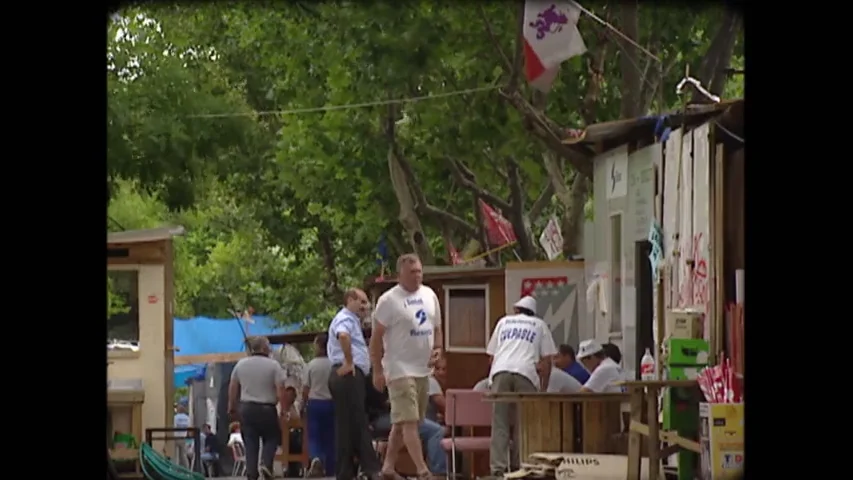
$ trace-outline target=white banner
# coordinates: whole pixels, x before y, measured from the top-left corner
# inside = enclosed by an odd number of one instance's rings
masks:
[[[545,251],[549,260],[552,260],[557,257],[562,253],[563,243],[563,238],[559,224],[556,216],[552,216],[541,234],[539,238],[539,243]]]

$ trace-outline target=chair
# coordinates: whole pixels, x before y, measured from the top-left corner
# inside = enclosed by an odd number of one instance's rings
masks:
[[[476,427],[491,426],[492,416],[492,409],[490,404],[484,401],[485,393],[472,390],[456,389],[448,389],[445,393],[446,402],[445,421],[451,430],[451,438],[446,438],[441,441],[441,446],[445,451],[450,453],[450,467],[452,476],[456,477],[456,451],[466,452],[489,451],[491,438],[482,436],[455,437],[456,427]]]
[[[242,442],[235,442],[230,446],[231,452],[232,450],[233,462],[232,477],[236,477],[245,476],[247,467],[245,447]]]

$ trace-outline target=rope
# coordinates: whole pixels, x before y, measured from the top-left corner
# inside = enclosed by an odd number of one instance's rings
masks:
[[[383,106],[393,104],[398,104],[413,103],[425,100],[436,99],[494,90],[502,87],[504,85],[493,85],[491,86],[481,87],[413,97],[385,100],[318,107],[313,107],[282,110],[263,111],[220,113],[194,114],[186,117],[193,118],[214,118],[237,117],[266,116],[275,115],[286,115],[344,110],[377,106]]]

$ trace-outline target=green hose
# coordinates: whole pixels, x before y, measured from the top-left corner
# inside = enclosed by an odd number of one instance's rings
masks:
[[[200,473],[194,472],[182,466],[173,463],[166,457],[158,453],[148,443],[143,443],[140,450],[140,462],[143,473],[148,480],[204,480],[204,476]]]

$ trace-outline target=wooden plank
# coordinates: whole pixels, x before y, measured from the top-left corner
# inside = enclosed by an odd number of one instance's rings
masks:
[[[587,402],[582,405],[582,451],[586,454],[606,454],[609,440],[611,436],[618,433],[620,429],[621,418],[620,404],[612,402]]]
[[[700,447],[699,442],[679,436],[677,432],[669,431],[659,431],[659,437],[663,441],[677,445],[682,448],[692,451],[696,453],[700,453]],[[631,432],[637,432],[638,435],[649,436],[649,426],[640,422],[632,420],[630,427]]]
[[[629,400],[629,395],[625,393],[581,393],[573,394],[538,392],[522,393],[508,392],[501,393],[487,393],[484,397],[484,401],[503,402],[536,402],[544,400],[566,403],[609,402],[623,402]]]
[[[649,470],[649,478],[659,478],[660,465],[659,452],[660,448],[659,435],[658,410],[658,390],[650,388],[646,396],[648,410],[649,432],[648,438],[649,440],[648,446]]]
[[[628,465],[627,480],[640,480],[641,452],[642,439],[640,433],[631,429],[629,433],[628,460]],[[642,419],[642,411],[644,391],[638,388],[631,391],[631,426],[635,423],[640,423]]]
[[[519,413],[519,453],[522,460],[527,459],[530,454],[536,452],[560,452],[563,433],[560,420],[561,408],[561,403],[544,400],[536,402],[526,402],[518,405]]]
[[[717,145],[715,141],[711,143],[714,149],[713,156],[713,199],[712,242],[713,240],[712,260],[714,280],[712,300],[715,312],[710,345],[711,349],[710,364],[716,364],[716,353],[724,349],[725,344],[724,331],[725,295],[725,274],[734,272],[725,272],[725,211],[724,205],[725,199],[725,187],[724,183],[725,173],[725,147],[721,144]]]
[[[206,354],[200,355],[179,355],[174,357],[174,365],[178,366],[180,365],[201,364],[234,362],[246,357],[246,352],[236,352],[234,353]]]
[[[560,417],[562,426],[561,439],[561,443],[562,447],[561,452],[565,452],[570,453],[575,451],[574,445],[575,441],[575,413],[578,406],[572,403],[560,403],[561,407]],[[526,460],[524,457],[522,460]]]
[[[138,390],[107,389],[107,404],[140,404],[144,402],[145,396],[144,391]]]
[[[695,380],[653,380],[649,381],[639,380],[632,380],[630,381],[620,381],[615,383],[618,385],[625,386],[630,389],[639,388],[644,388],[648,387],[657,389],[666,387],[683,388],[696,387],[699,383]]]

